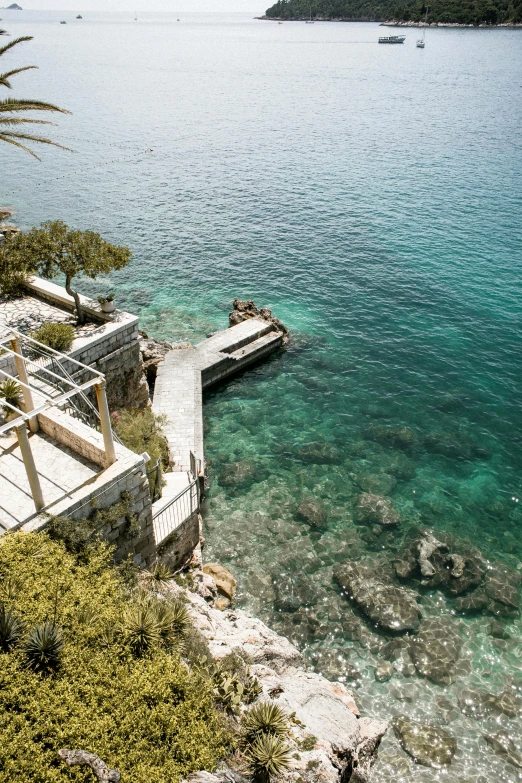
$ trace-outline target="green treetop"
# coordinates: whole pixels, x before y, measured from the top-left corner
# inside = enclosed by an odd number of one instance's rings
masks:
[[[131,258],[131,253],[128,247],[112,245],[95,232],[69,229],[63,221],[45,222],[40,228],[33,228],[26,234],[19,234],[8,240],[0,251],[0,274],[6,280],[20,283],[28,274],[37,273],[47,278],[53,278],[60,274],[65,275],[65,286],[68,294],[74,298],[79,325],[86,321],[78,293],[72,287],[72,282],[75,277],[82,275],[95,279],[99,274],[106,274],[122,268],[128,264]]]

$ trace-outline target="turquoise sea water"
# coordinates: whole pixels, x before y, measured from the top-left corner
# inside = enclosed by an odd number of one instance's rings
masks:
[[[347,559],[385,557],[400,546],[401,534],[416,523],[470,537],[486,555],[522,569],[520,352],[522,268],[522,30],[428,30],[426,50],[415,49],[416,30],[408,30],[404,47],[379,47],[377,24],[272,24],[237,15],[195,16],[107,16],[59,25],[62,15],[5,12],[3,23],[14,35],[35,34],[35,42],[12,58],[13,67],[35,61],[41,70],[19,76],[17,93],[55,101],[74,112],[50,132],[75,153],[41,149],[41,164],[9,148],[1,150],[0,203],[14,207],[22,227],[57,218],[131,245],[135,258],[125,272],[81,287],[94,295],[116,286],[119,305],[139,313],[143,328],[157,338],[196,340],[225,325],[232,300],[237,296],[271,307],[293,332],[287,351],[207,396],[205,419],[210,488],[205,504],[206,557],[226,564],[239,580],[239,602],[291,637],[317,668],[332,677],[347,677],[347,662],[359,670],[355,695],[364,713],[383,718],[399,712],[445,725],[460,747],[448,773],[413,765],[389,733],[374,771],[374,781],[517,781],[518,769],[493,755],[481,735],[500,725],[521,741],[520,724],[506,717],[478,720],[438,709],[437,697],[454,701],[464,683],[496,692],[522,675],[521,620],[508,621],[509,641],[488,636],[488,618],[460,619],[440,593],[422,597],[424,616],[441,615],[462,630],[464,666],[457,682],[446,689],[399,670],[387,684],[375,683],[376,645],[348,640],[338,622],[348,608],[331,578],[334,565]],[[353,508],[362,486],[391,496],[402,517],[398,534],[377,538],[353,521]],[[318,534],[296,516],[297,504],[306,496],[318,498],[328,515],[327,530]],[[233,463],[246,462],[249,473],[241,483],[229,479]],[[294,596],[305,609],[291,612],[282,596]],[[407,427],[408,446],[388,433]]]

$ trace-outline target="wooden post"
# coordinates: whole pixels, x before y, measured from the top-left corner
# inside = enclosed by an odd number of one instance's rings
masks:
[[[19,378],[22,383],[29,385],[29,380],[22,352],[17,338],[13,338],[10,342],[13,351],[15,355],[15,361]],[[23,392],[25,413],[28,413],[35,408],[31,390],[25,386],[22,386]],[[39,426],[37,416],[33,416],[29,421],[29,427],[32,432],[38,432]]]
[[[117,460],[115,449],[110,419],[110,415],[107,401],[105,381],[103,380],[95,385],[98,407],[100,415],[101,427],[104,440],[105,451],[107,463],[107,467],[113,464]]]
[[[25,423],[16,428],[17,438],[29,483],[36,510],[39,513],[45,506],[39,478],[36,468],[27,432],[27,427]]]

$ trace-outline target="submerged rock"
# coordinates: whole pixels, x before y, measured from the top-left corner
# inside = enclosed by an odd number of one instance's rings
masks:
[[[417,763],[439,769],[449,765],[457,749],[457,744],[454,738],[443,729],[426,724],[411,720],[404,716],[396,716],[392,722],[392,726],[401,746]]]
[[[511,638],[510,634],[506,630],[502,624],[496,620],[493,619],[490,623],[488,629],[488,634],[494,638],[506,640]]]
[[[301,572],[297,571],[294,573],[283,573],[274,578],[274,586],[276,593],[275,607],[277,611],[293,613],[298,611],[302,608],[306,608],[312,606],[316,603],[317,599],[316,591],[307,576]]]
[[[376,681],[381,682],[385,682],[391,679],[394,673],[394,669],[391,663],[386,661],[386,662],[379,663],[375,669],[375,677]]]
[[[520,605],[520,589],[522,578],[520,574],[501,563],[493,563],[487,570],[485,578],[485,590],[488,597],[498,603],[503,604],[512,609],[518,609]]]
[[[493,694],[473,688],[465,688],[459,694],[457,700],[462,713],[469,717],[473,717],[479,719],[492,715],[498,715],[503,711],[498,708],[497,698]]]
[[[394,508],[391,500],[381,496],[368,493],[362,493],[359,497],[355,512],[355,520],[360,523],[366,524],[391,525],[395,525],[400,521],[400,516]]]
[[[352,473],[350,476],[358,487],[366,493],[374,493],[378,495],[388,495],[395,489],[397,482],[394,477],[385,473],[355,474]]]
[[[335,577],[346,595],[355,602],[359,609],[376,624],[385,629],[397,633],[416,629],[420,621],[420,610],[417,603],[417,596],[414,592],[383,581],[382,575],[372,568],[359,564],[345,564],[335,569]]]
[[[230,463],[223,468],[219,476],[219,481],[222,486],[234,488],[237,487],[244,488],[256,482],[260,482],[267,478],[268,474],[267,470],[256,463],[246,460]]]
[[[372,424],[367,427],[364,432],[365,436],[382,444],[388,446],[403,450],[408,450],[415,446],[418,439],[415,431],[407,427],[394,428],[378,424]]]
[[[457,629],[448,623],[438,619],[428,619],[423,622],[415,636],[410,640],[409,653],[417,671],[420,675],[440,685],[450,685],[454,680],[456,675],[455,670],[455,665],[458,661],[462,644],[462,640]]]
[[[511,764],[517,768],[522,769],[522,756],[518,751],[515,745],[506,731],[500,731],[494,734],[485,734],[484,737],[487,742],[496,754],[502,757]]]
[[[459,613],[466,614],[471,614],[484,611],[488,606],[490,602],[484,590],[482,589],[477,589],[467,595],[457,598],[455,602],[455,608]]]
[[[303,463],[320,464],[336,464],[340,461],[341,455],[338,449],[331,444],[324,442],[312,442],[302,445],[297,451],[297,456]]]
[[[322,505],[316,500],[310,497],[306,497],[301,500],[297,509],[296,516],[300,519],[306,522],[313,528],[320,530],[325,530],[327,526],[327,515]]]

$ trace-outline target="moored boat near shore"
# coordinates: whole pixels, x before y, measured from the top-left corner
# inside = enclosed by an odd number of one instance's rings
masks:
[[[400,44],[404,43],[406,36],[398,35],[400,36],[394,35],[396,36],[381,36],[378,40],[379,44]]]

